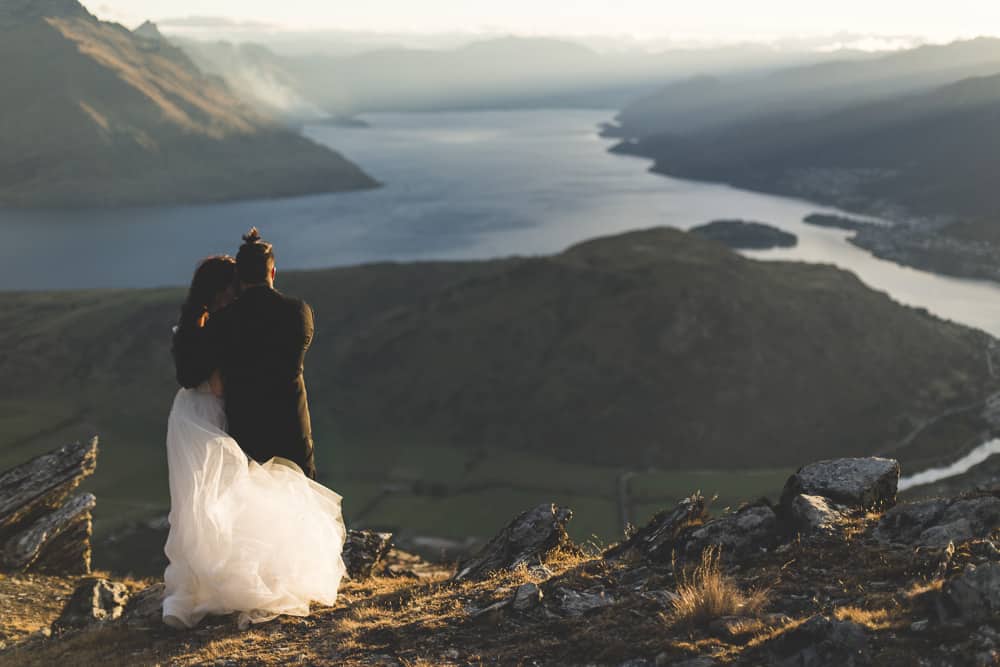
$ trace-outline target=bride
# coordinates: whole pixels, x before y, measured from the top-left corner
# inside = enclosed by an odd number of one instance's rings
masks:
[[[277,457],[260,464],[250,459],[227,433],[223,397],[224,387],[203,339],[205,324],[212,314],[235,299],[235,261],[227,256],[207,258],[197,269],[175,333],[173,350],[179,379],[185,386],[192,377],[209,378],[194,389],[182,389],[177,393],[168,421],[167,446],[171,508],[169,516],[170,530],[165,549],[169,562],[165,575],[164,623],[177,628],[193,628],[208,614],[240,613],[240,624],[264,622],[282,614],[308,616],[310,601],[332,606],[345,570],[341,555],[345,535],[340,496],[306,477],[295,463]]]

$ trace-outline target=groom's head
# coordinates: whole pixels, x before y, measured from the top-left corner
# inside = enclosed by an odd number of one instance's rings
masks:
[[[244,242],[238,252],[236,261],[238,278],[244,287],[264,284],[273,285],[275,273],[275,266],[273,246],[262,239],[258,231],[255,227],[242,237]]]

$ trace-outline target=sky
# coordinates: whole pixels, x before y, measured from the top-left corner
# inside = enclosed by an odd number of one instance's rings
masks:
[[[989,0],[950,0],[946,3],[923,0],[838,0],[834,2],[807,0],[328,0],[83,0],[88,9],[103,19],[119,21],[132,27],[146,19],[160,20],[190,16],[218,17],[297,30],[325,29],[411,33],[460,32],[494,32],[541,35],[610,35],[649,39],[675,38],[679,40],[717,42],[758,41],[832,34],[841,31],[874,35],[910,35],[936,41],[987,35],[1000,35],[1000,2]]]

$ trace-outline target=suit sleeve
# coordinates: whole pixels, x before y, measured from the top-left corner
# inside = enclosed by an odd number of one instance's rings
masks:
[[[302,301],[301,311],[302,327],[303,351],[307,351],[311,345],[315,334],[314,315],[311,307],[306,303]]]

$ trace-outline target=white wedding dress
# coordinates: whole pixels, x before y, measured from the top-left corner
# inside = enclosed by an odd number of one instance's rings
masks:
[[[164,623],[177,627],[193,627],[207,615],[241,612],[241,623],[269,620],[280,614],[307,616],[311,600],[326,605],[334,604],[345,568],[341,555],[346,533],[341,513],[341,496],[306,477],[294,463],[275,458],[262,465],[250,460],[225,430],[226,420],[222,401],[206,387],[181,390],[177,393],[168,421],[167,445],[171,507],[169,516],[170,532],[164,549],[170,562],[165,573]]]

